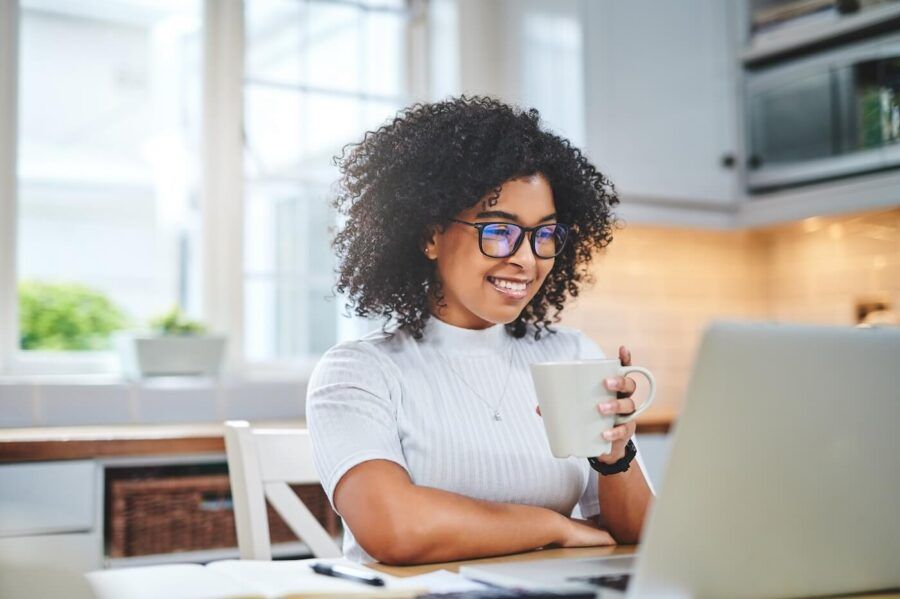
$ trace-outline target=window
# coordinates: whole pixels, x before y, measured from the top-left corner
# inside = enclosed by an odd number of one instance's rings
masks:
[[[301,360],[321,353],[338,341],[344,329],[349,336],[358,332],[346,326],[343,298],[331,297],[336,263],[330,245],[336,215],[330,207],[331,186],[339,175],[331,160],[344,144],[360,140],[364,132],[376,128],[410,101],[408,40],[413,8],[402,0],[359,2],[315,0],[286,0],[246,3],[245,110],[245,209],[244,320],[245,358],[251,363]]]
[[[118,2],[21,0],[19,4],[17,216],[17,282],[20,290],[36,283],[46,284],[35,299],[40,310],[52,302],[63,302],[72,285],[84,286],[108,299],[121,313],[123,328],[141,328],[153,316],[178,304],[190,312],[199,312],[198,214],[201,59],[201,21],[199,1],[155,2],[124,0]],[[110,348],[109,335],[75,345],[30,339],[20,330],[19,350],[44,349],[69,350]],[[88,302],[76,300],[66,310],[84,310]],[[29,305],[19,305],[20,314],[27,314]]]
[[[426,99],[425,0],[247,0],[243,3],[214,0],[19,0],[0,4],[0,120],[0,373],[116,372],[118,365],[107,335],[83,346],[91,351],[23,351],[17,320],[16,284],[33,281],[86,286],[119,308],[125,318],[119,327],[134,328],[175,304],[235,340],[227,364],[234,374],[288,367],[296,374],[336,341],[358,335],[380,324],[344,316],[344,299],[331,297],[335,276],[330,241],[336,221],[330,205],[332,186],[339,174],[331,158],[412,101]],[[243,153],[243,189],[234,173]],[[242,201],[242,212],[230,209]]]
[[[542,119],[557,133],[571,140],[574,146],[583,147],[585,135],[582,26],[579,20],[579,5],[571,0],[548,3],[525,2],[519,5],[520,9],[515,15],[518,20],[516,27],[522,34],[517,48],[519,75],[522,98],[526,105],[536,107],[541,113]]]

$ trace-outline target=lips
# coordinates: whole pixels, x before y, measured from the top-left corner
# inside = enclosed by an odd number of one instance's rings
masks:
[[[531,281],[521,281],[517,279],[506,279],[499,277],[488,276],[487,280],[493,289],[505,297],[518,300],[524,298],[527,294],[527,288]]]

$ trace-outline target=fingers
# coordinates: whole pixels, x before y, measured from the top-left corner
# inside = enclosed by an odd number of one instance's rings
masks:
[[[602,433],[602,439],[609,441],[624,441],[631,437],[633,433],[631,429],[630,423],[625,423],[627,424],[617,426]]]
[[[535,410],[538,416],[542,416],[540,408],[540,406],[536,406]]]
[[[609,390],[618,392],[620,398],[630,396],[636,389],[636,383],[633,379],[626,377],[605,378],[604,385]]]
[[[630,414],[637,409],[633,400],[629,398],[613,400],[603,402],[597,405],[599,413],[606,415],[621,414]]]
[[[619,357],[620,361],[623,366],[627,366],[631,365],[631,352],[624,346],[619,346]]]

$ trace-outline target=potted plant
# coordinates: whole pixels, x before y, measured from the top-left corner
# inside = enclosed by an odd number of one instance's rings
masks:
[[[120,352],[124,374],[130,378],[162,376],[214,376],[219,374],[226,345],[226,336],[207,333],[204,325],[196,321],[189,320],[177,306],[150,321],[151,331],[145,334],[132,334],[120,336]]]
[[[18,284],[20,348],[24,350],[33,351],[103,351],[111,348],[113,332],[127,328],[128,320],[121,310],[102,292],[78,283],[23,281]]]

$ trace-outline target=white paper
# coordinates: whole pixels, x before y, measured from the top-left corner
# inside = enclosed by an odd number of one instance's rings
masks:
[[[425,588],[430,592],[435,593],[441,593],[460,592],[474,590],[482,590],[490,587],[489,586],[466,578],[456,573],[451,572],[447,570],[439,570],[430,573],[404,578],[402,580],[407,583]]]
[[[423,588],[414,582],[409,582],[408,578],[395,577],[378,572],[341,558],[332,559],[316,559],[273,561],[241,560],[226,560],[214,562],[207,565],[207,569],[237,581],[241,585],[256,589],[267,597],[278,597],[301,594],[338,593],[346,595],[376,593],[386,591]],[[343,565],[359,570],[375,574],[385,580],[385,586],[373,586],[345,579],[318,574],[311,569],[310,565],[317,562]]]

